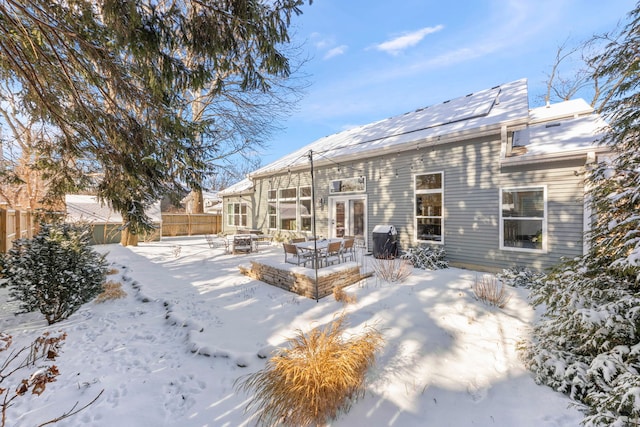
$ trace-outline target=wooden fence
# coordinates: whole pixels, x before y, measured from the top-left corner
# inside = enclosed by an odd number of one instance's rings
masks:
[[[185,236],[211,234],[219,234],[222,230],[222,215],[216,214],[174,214],[162,213],[162,236]]]
[[[211,234],[219,234],[222,230],[222,215],[216,214],[168,214],[162,213],[162,236],[183,236]],[[12,246],[13,241],[19,238],[31,238],[36,234],[38,225],[35,214],[27,210],[19,210],[0,208],[0,253],[6,253]],[[99,243],[111,243],[109,241],[101,242]],[[114,242],[120,241],[116,239]]]
[[[17,210],[0,208],[0,253],[6,253],[12,246],[13,241],[19,238],[31,238],[36,233],[37,223],[35,220],[35,216],[31,211],[25,210]]]

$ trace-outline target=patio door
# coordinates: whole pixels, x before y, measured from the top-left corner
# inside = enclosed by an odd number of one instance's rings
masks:
[[[329,238],[341,238],[345,236],[353,236],[366,240],[367,220],[367,201],[366,195],[359,196],[341,196],[329,198]]]

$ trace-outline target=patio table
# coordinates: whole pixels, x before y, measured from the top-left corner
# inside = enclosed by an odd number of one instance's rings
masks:
[[[315,252],[313,255],[313,263],[317,264],[321,254],[327,249],[329,243],[338,241],[344,244],[344,239],[340,238],[333,238],[331,239],[323,239],[314,241],[312,240],[303,242],[293,243],[296,246],[302,251]]]

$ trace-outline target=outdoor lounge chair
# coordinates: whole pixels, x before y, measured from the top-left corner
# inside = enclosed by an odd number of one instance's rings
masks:
[[[313,260],[312,253],[306,253],[302,251],[296,246],[292,244],[284,243],[283,242],[283,246],[285,255],[285,262],[297,265],[301,265],[306,266],[306,263]]]

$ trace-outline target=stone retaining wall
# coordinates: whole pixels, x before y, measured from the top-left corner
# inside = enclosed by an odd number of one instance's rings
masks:
[[[239,266],[241,273],[253,278],[294,293],[313,299],[325,297],[333,292],[334,287],[344,287],[358,282],[368,275],[361,275],[359,265],[353,261],[318,270],[318,295],[316,295],[315,270],[286,264],[277,266],[251,261],[251,267]]]

